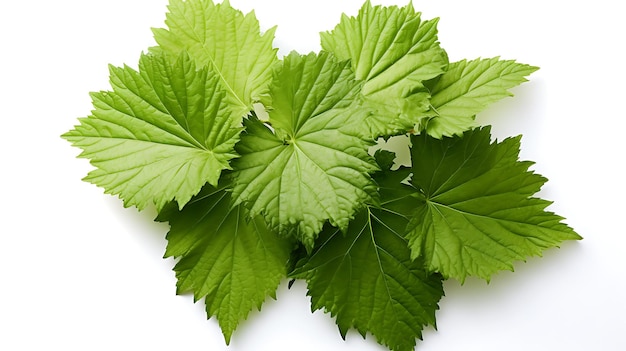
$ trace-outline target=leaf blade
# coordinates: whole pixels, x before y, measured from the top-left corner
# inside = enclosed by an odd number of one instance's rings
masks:
[[[165,55],[142,55],[138,72],[129,67],[118,68],[111,67],[111,77],[112,91],[92,94],[95,109],[89,117],[79,119],[80,125],[61,136],[83,150],[79,157],[88,158],[96,168],[84,180],[104,188],[105,192],[120,196],[126,206],[137,206],[140,210],[154,203],[159,211],[171,200],[176,200],[181,207],[207,183],[216,184],[222,171],[230,168],[230,161],[237,156],[234,147],[238,140],[241,129],[229,108],[222,103],[224,94],[213,77],[205,70],[197,70],[187,56],[182,55],[173,65]],[[173,86],[185,88],[174,91]]]
[[[328,227],[320,236],[320,242],[308,257],[299,261],[291,276],[307,280],[313,309],[323,309],[335,317],[340,331],[344,338],[349,329],[354,328],[364,337],[369,332],[375,336],[378,342],[395,351],[413,350],[424,326],[435,325],[435,313],[439,299],[443,296],[442,276],[427,273],[421,260],[411,259],[404,233],[408,220],[402,199],[410,189],[399,182],[407,175],[404,170],[393,172],[385,171],[389,177],[378,177],[381,181],[381,195],[385,200],[381,208],[368,207],[357,215],[345,234]]]
[[[489,59],[465,60],[451,63],[447,71],[443,74],[432,88],[432,96],[431,103],[437,112],[436,116],[428,122],[426,129],[427,133],[434,137],[449,136],[462,133],[471,128],[475,127],[474,120],[475,115],[485,109],[488,105],[508,96],[513,96],[508,90],[528,80],[524,78],[539,69],[530,65],[518,63],[513,60],[501,60],[497,57]]]
[[[293,234],[310,248],[317,234],[328,219],[332,225],[344,228],[356,210],[376,194],[375,185],[369,174],[377,169],[373,159],[367,153],[368,142],[341,129],[348,121],[362,119],[368,112],[354,105],[355,92],[358,87],[346,62],[339,62],[329,53],[322,52],[319,56],[314,54],[303,56],[293,53],[285,58],[285,63],[276,73],[271,88],[276,103],[270,115],[271,128],[254,119],[246,120],[246,130],[237,148],[241,156],[234,164],[235,173],[233,195],[238,203],[244,203],[254,215],[263,214],[271,228],[288,235]]]
[[[396,6],[372,6],[368,0],[363,6],[356,17],[343,16],[340,22],[332,31],[321,33],[322,47],[344,60],[350,59],[357,80],[364,81],[362,93],[376,112],[367,119],[365,126],[352,126],[358,130],[362,130],[363,135],[373,138],[383,135],[392,135],[409,131],[432,113],[428,102],[430,95],[423,82],[434,78],[443,73],[447,62],[447,56],[438,43],[436,24],[438,19],[423,21],[420,14],[410,5],[401,8]]]
[[[286,275],[287,263],[292,247],[292,242],[279,237],[267,228],[260,217],[249,220],[244,208],[237,206],[232,208],[228,180],[218,187],[207,186],[181,211],[174,210],[158,219],[169,221],[171,228],[167,236],[168,244],[165,257],[177,257],[178,261],[174,268],[177,279],[177,293],[192,292],[196,301],[204,298],[206,307],[207,317],[216,317],[228,344],[240,321],[246,319],[250,311],[255,308],[259,310],[268,296],[274,298],[276,290],[280,282]]]
[[[151,50],[162,50],[174,55],[185,51],[191,56],[199,67],[207,66],[215,72],[226,92],[226,96],[234,112],[242,117],[247,115],[253,108],[253,104],[267,97],[267,92],[272,72],[272,67],[278,62],[277,51],[272,45],[274,37],[275,27],[261,34],[259,24],[253,11],[245,15],[232,7],[228,0],[216,5],[212,0],[196,1],[170,0],[166,20],[167,29],[163,28],[153,29],[154,36],[159,46]]]
[[[527,169],[533,163],[518,161],[519,138],[510,138],[498,143],[490,143],[489,127],[467,132],[461,137],[437,139],[424,135],[413,137],[412,159],[414,163],[412,183],[420,195],[413,198],[414,214],[407,236],[413,257],[423,257],[429,270],[442,273],[444,277],[452,277],[463,282],[467,276],[477,276],[487,280],[499,270],[512,270],[514,261],[541,254],[545,249],[556,246],[566,240],[577,240],[581,237],[563,222],[563,218],[545,209],[551,202],[533,196],[547,180]]]

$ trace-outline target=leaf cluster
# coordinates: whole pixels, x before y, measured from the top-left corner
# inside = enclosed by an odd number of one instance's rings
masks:
[[[413,350],[425,326],[434,325],[444,279],[453,278],[462,282],[470,275],[488,280],[500,270],[513,270],[513,263],[540,254],[546,249],[580,237],[555,214],[545,209],[551,202],[535,197],[546,179],[530,170],[531,162],[519,160],[520,137],[492,141],[489,126],[476,126],[475,115],[492,103],[511,94],[509,90],[538,68],[498,57],[450,62],[437,37],[438,19],[424,20],[412,5],[384,7],[366,2],[355,17],[344,15],[335,29],[321,34],[322,52],[305,54],[293,52],[279,60],[273,42],[275,27],[262,33],[254,13],[243,14],[225,1],[217,5],[210,0],[170,0],[164,28],[153,29],[157,45],[141,56],[138,67],[110,67],[111,91],[92,93],[94,110],[62,137],[78,147],[95,168],[85,179],[122,199],[125,206],[156,207],[159,220],[170,224],[166,257],[176,257],[177,293],[192,293],[196,300],[204,299],[208,317],[216,317],[228,343],[239,322],[271,296],[284,278],[306,280],[313,310],[322,309],[334,316],[343,337],[351,328],[374,337],[393,351]],[[390,138],[402,138],[411,155],[410,166],[397,166],[394,153],[383,145]]]

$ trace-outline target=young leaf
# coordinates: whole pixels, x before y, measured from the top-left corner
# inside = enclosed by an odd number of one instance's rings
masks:
[[[335,317],[342,336],[352,327],[364,336],[369,332],[375,336],[380,343],[395,351],[414,350],[417,338],[421,338],[423,326],[435,324],[435,312],[438,308],[438,302],[443,294],[442,279],[440,275],[427,273],[421,260],[412,260],[404,234],[408,220],[403,198],[411,193],[411,189],[400,182],[409,174],[404,170],[394,172],[386,171],[385,176],[380,178],[382,203],[380,208],[368,207],[360,212],[350,224],[345,235],[338,230],[327,227],[320,235],[319,242],[310,256],[301,261],[291,276],[306,279],[313,310],[324,309]]]
[[[436,117],[428,121],[426,128],[428,134],[437,138],[459,134],[475,126],[474,119],[476,114],[482,111],[490,104],[508,96],[513,95],[507,90],[527,81],[526,77],[539,68],[509,60],[500,60],[496,58],[468,61],[464,60],[450,64],[448,69],[437,81],[432,90],[431,103],[437,113]]]
[[[267,228],[262,218],[249,219],[241,206],[232,207],[227,180],[218,187],[207,186],[180,211],[175,210],[166,212],[158,220],[169,221],[171,229],[167,236],[168,244],[165,256],[180,258],[175,267],[178,293],[193,292],[195,300],[205,298],[207,316],[216,316],[227,343],[241,320],[245,319],[250,311],[255,307],[260,310],[262,304],[268,296],[275,298],[275,292],[280,282],[286,275],[287,262],[292,248],[292,243],[278,236]]]
[[[443,73],[447,62],[447,56],[438,43],[436,27],[438,20],[422,21],[420,13],[415,12],[411,4],[401,8],[395,7],[372,6],[368,0],[360,10],[357,17],[350,17],[343,15],[341,21],[332,32],[321,33],[322,47],[326,50],[332,52],[340,59],[350,59],[357,79],[365,82],[362,93],[379,111],[367,119],[365,125],[354,126],[366,131],[363,134],[372,138],[382,135],[392,135],[410,130],[425,117],[431,115],[428,90],[424,86],[423,81],[429,80]]]
[[[246,120],[246,131],[237,147],[241,157],[233,166],[235,170],[233,197],[250,208],[252,215],[263,214],[271,228],[283,233],[292,233],[309,248],[327,220],[333,225],[345,229],[354,213],[376,194],[376,187],[369,174],[377,169],[375,163],[367,153],[368,144],[358,137],[345,133],[341,129],[348,121],[362,119],[368,112],[355,106],[354,98],[359,87],[355,81],[348,62],[339,62],[329,53],[323,52],[318,55],[312,54],[303,56],[293,53],[286,57],[282,68],[276,71],[270,90],[275,102],[274,109],[270,111],[271,129],[256,120]]]
[[[218,79],[205,69],[196,70],[195,64],[185,55],[181,55],[174,64],[162,54],[141,56],[138,72],[128,67],[110,69],[113,91],[93,93],[92,98],[95,109],[89,117],[80,119],[80,124],[62,137],[83,150],[80,156],[91,160],[96,169],[88,174],[85,180],[104,188],[107,193],[120,195],[126,206],[136,205],[140,210],[154,203],[159,211],[170,200],[176,200],[181,208],[206,182],[216,185],[222,170],[230,168],[229,161],[237,156],[233,146],[239,139],[241,122],[224,103],[224,93],[218,83]]]
[[[160,46],[152,50],[162,50],[177,55],[181,52],[187,52],[199,67],[208,66],[215,72],[227,92],[226,96],[234,112],[240,116],[246,116],[253,108],[253,103],[260,100],[267,92],[272,73],[272,66],[278,62],[276,51],[272,46],[275,28],[271,28],[261,35],[259,24],[253,12],[246,15],[231,7],[228,0],[224,1],[220,4],[214,4],[212,0],[196,0],[190,1],[170,0],[167,17],[165,22],[168,28],[153,29],[155,39]]]
[[[561,222],[563,218],[545,210],[551,202],[532,197],[547,180],[528,169],[533,163],[518,161],[520,138],[510,138],[498,143],[490,143],[490,127],[468,131],[460,137],[437,139],[426,135],[412,136],[413,175],[411,182],[420,194],[412,200],[415,208],[407,236],[413,257],[420,257],[424,259],[428,270],[442,273],[445,278],[451,277],[463,282],[467,276],[477,276],[487,280],[499,270],[512,270],[514,261],[541,254],[543,250],[556,246],[565,240],[581,239],[571,228]]]

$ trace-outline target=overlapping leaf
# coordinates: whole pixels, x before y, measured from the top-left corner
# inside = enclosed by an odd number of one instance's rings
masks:
[[[254,103],[261,100],[267,93],[272,73],[272,66],[279,61],[276,55],[277,49],[272,47],[275,28],[271,28],[261,35],[259,24],[254,13],[245,14],[231,7],[228,0],[224,1],[220,4],[214,4],[212,0],[192,1],[170,0],[166,22],[168,29],[160,28],[154,30],[154,38],[160,46],[152,50],[160,50],[175,54],[186,52],[200,66],[207,66],[217,74],[227,94],[226,96],[234,112],[241,116],[247,115],[253,108]]]
[[[140,210],[154,203],[159,210],[171,200],[176,200],[181,207],[208,182],[216,186],[222,170],[230,168],[229,161],[236,156],[234,145],[239,139],[241,123],[224,102],[225,94],[218,82],[218,78],[212,75],[205,69],[196,70],[195,64],[185,55],[181,55],[174,64],[162,54],[141,56],[138,72],[128,67],[110,69],[113,91],[93,93],[92,98],[95,109],[89,117],[80,119],[80,125],[62,136],[74,145],[82,149],[81,157],[88,158],[96,168],[84,179],[104,188],[107,193],[119,195],[127,206],[136,205]]]
[[[179,259],[174,269],[178,280],[178,293],[193,292],[195,299],[205,298],[207,315],[216,317],[228,343],[234,330],[253,308],[259,308],[268,296],[275,297],[275,291],[280,282],[286,275],[287,263],[292,247],[290,241],[281,238],[267,228],[262,218],[254,218],[250,220],[241,206],[232,207],[228,187],[228,181],[224,181],[219,187],[207,186],[180,211],[172,210],[162,214],[159,219],[170,223],[171,229],[167,236],[168,244],[165,257],[173,256]]]
[[[369,174],[378,168],[367,153],[368,145],[358,137],[345,133],[341,129],[346,123],[363,119],[369,112],[360,108],[355,100],[359,87],[347,62],[339,62],[330,53],[322,52],[319,56],[314,54],[303,56],[293,53],[286,58],[282,67],[276,71],[270,92],[274,99],[274,109],[270,111],[271,128],[255,120],[246,121],[246,131],[237,149],[242,157],[233,165],[236,170],[233,195],[239,203],[245,203],[253,215],[262,214],[272,228],[282,233],[291,233],[308,246],[312,247],[314,238],[328,219],[332,225],[345,229],[355,212],[362,207],[363,202],[375,197],[376,187]]]
[[[422,21],[420,14],[410,5],[401,8],[395,7],[372,6],[368,0],[363,6],[356,17],[343,16],[341,21],[333,31],[321,34],[323,48],[332,52],[341,59],[350,59],[357,79],[365,82],[362,92],[376,109],[377,113],[369,117],[364,124],[354,127],[365,135],[371,137],[404,133],[410,130],[424,118],[432,114],[428,100],[430,96],[423,83],[443,73],[447,62],[447,56],[439,45],[437,35],[437,20]]]
[[[158,45],[140,59],[139,70],[111,67],[112,91],[93,93],[94,112],[63,137],[84,151],[80,154],[97,168],[84,178],[140,209],[155,204],[160,220],[170,222],[166,257],[176,257],[177,293],[193,293],[196,300],[204,299],[208,316],[217,318],[227,343],[242,319],[274,294],[279,283],[293,267],[290,276],[307,280],[313,310],[323,309],[335,317],[342,337],[352,328],[365,337],[368,332],[393,351],[412,351],[425,326],[434,325],[444,277],[463,281],[470,275],[489,280],[493,274],[546,249],[580,237],[547,208],[551,202],[534,197],[546,179],[528,170],[532,163],[519,161],[519,137],[492,143],[489,128],[471,130],[475,115],[489,104],[511,94],[509,89],[523,82],[537,68],[497,58],[450,63],[437,38],[437,19],[424,21],[412,5],[384,7],[365,2],[357,17],[344,16],[332,32],[322,33],[322,53],[303,56],[293,52],[280,63],[272,46],[274,27],[262,34],[254,12],[245,15],[231,7],[228,0],[216,5],[212,0],[170,0],[165,29],[153,30]],[[410,135],[412,167],[393,168],[394,154],[380,150],[372,157],[367,153],[375,138],[404,134],[414,129],[421,135]],[[270,114],[259,119],[256,113],[259,100]]]
[[[382,204],[380,208],[368,207],[360,212],[344,234],[334,228],[326,228],[320,236],[319,243],[310,256],[300,262],[293,275],[307,281],[313,309],[324,309],[335,316],[341,333],[344,337],[349,329],[354,328],[364,336],[369,332],[375,336],[380,343],[395,351],[413,350],[417,338],[421,338],[424,325],[435,325],[435,314],[438,302],[443,294],[441,275],[427,273],[421,260],[412,260],[404,234],[408,220],[403,198],[411,194],[412,190],[400,182],[409,174],[404,171],[388,172],[380,179]]]
[[[509,89],[527,81],[525,77],[539,68],[519,63],[512,60],[501,60],[497,57],[489,59],[480,59],[469,61],[465,60],[451,63],[447,70],[436,82],[432,89],[431,103],[436,112],[436,117],[429,120],[426,129],[428,134],[437,138],[459,134],[476,126],[474,120],[476,114],[484,110],[488,105],[512,94]]]
[[[492,275],[500,270],[513,270],[513,262],[541,254],[543,250],[556,246],[563,241],[581,239],[572,229],[562,222],[563,218],[545,210],[551,202],[532,197],[547,180],[528,169],[532,163],[518,160],[520,138],[510,138],[498,143],[491,143],[489,127],[466,132],[460,137],[437,139],[424,135],[412,137],[413,186],[419,191],[420,196],[414,196],[414,216],[407,236],[413,257],[423,257],[429,270],[440,272],[447,278],[452,277],[462,281],[468,276],[476,276],[489,280]]]

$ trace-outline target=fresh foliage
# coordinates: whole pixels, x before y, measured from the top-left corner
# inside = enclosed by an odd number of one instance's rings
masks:
[[[343,60],[350,60],[357,79],[363,82],[362,94],[377,112],[365,121],[367,128],[362,135],[372,137],[405,133],[433,113],[429,99],[430,93],[423,83],[444,73],[448,61],[446,54],[439,44],[436,27],[438,20],[421,21],[421,13],[415,12],[411,4],[403,8],[374,6],[367,1],[356,17],[343,16],[336,28],[329,32],[321,33],[322,48],[331,52]]]
[[[237,156],[234,147],[238,140],[241,129],[241,122],[224,100],[224,94],[215,75],[209,74],[207,69],[201,66],[198,70],[187,54],[182,54],[172,64],[164,54],[142,55],[138,72],[128,67],[110,67],[112,91],[92,94],[94,109],[92,116],[81,119],[81,124],[63,136],[68,140],[85,151],[80,156],[90,159],[97,168],[87,176],[86,180],[104,188],[109,193],[119,195],[127,206],[137,206],[140,210],[154,203],[159,211],[169,201],[176,200],[181,207],[207,183],[217,185],[222,170],[230,168],[229,161]]]
[[[462,281],[468,276],[476,276],[489,280],[492,274],[504,269],[513,270],[513,261],[522,260],[531,255],[539,255],[544,249],[555,246],[565,240],[574,240],[578,237],[573,230],[561,222],[562,218],[544,210],[551,202],[532,197],[547,180],[527,169],[533,163],[518,161],[520,137],[510,138],[498,143],[491,143],[489,127],[466,131],[461,137],[445,138],[440,140],[424,135],[412,136],[412,174],[411,183],[417,192],[405,204],[414,211],[407,235],[413,258],[422,257],[428,270],[441,272],[446,278],[451,277]]]
[[[277,287],[286,274],[286,264],[293,247],[292,243],[277,236],[267,228],[262,218],[257,217],[250,219],[246,209],[241,206],[232,206],[228,179],[217,187],[208,185],[180,211],[176,207],[163,210],[157,220],[170,222],[171,229],[167,236],[168,244],[164,257],[180,257],[179,261],[174,268],[178,282],[178,293],[192,292],[196,300],[205,298],[207,313],[217,317],[227,342],[238,324],[255,307],[259,309],[267,296],[274,296]]]
[[[153,30],[155,39],[159,46],[150,49],[154,52],[162,51],[175,55],[185,51],[200,67],[205,67],[218,77],[225,91],[229,104],[234,112],[242,118],[252,109],[254,103],[260,101],[267,93],[273,66],[278,62],[277,49],[272,47],[275,28],[260,34],[260,26],[253,12],[246,15],[230,6],[227,0],[220,4],[215,4],[211,1],[193,1],[171,0],[166,20],[167,29],[159,28]]]
[[[238,202],[245,203],[254,214],[263,214],[270,226],[280,233],[287,234],[292,233],[308,247],[312,247],[315,238],[326,221],[345,230],[350,219],[362,203],[376,196],[376,186],[369,174],[377,169],[374,160],[367,154],[368,143],[358,137],[342,131],[342,127],[349,121],[363,119],[368,113],[357,106],[355,100],[359,85],[356,81],[347,61],[340,62],[329,53],[324,52],[319,55],[311,54],[304,56],[294,53],[286,57],[274,76],[270,91],[275,106],[269,113],[269,127],[253,119],[246,121],[246,130],[237,148],[242,157],[234,163],[235,173],[233,195]]]
[[[410,173],[406,170],[391,172],[388,168],[391,164],[383,165],[385,171],[378,174],[376,178],[380,186],[381,206],[369,205],[358,213],[345,234],[329,225],[323,230],[316,246],[311,255],[301,259],[291,276],[306,279],[314,309],[324,309],[335,316],[341,333],[344,338],[349,328],[356,328],[364,337],[368,331],[393,350],[413,350],[416,338],[421,338],[422,326],[435,324],[435,312],[438,308],[438,302],[443,295],[441,275],[426,272],[422,258],[412,259],[404,235],[412,209],[404,204],[407,193],[402,182]]]
[[[450,62],[437,37],[438,19],[426,20],[411,6],[373,6],[368,0],[355,17],[344,15],[334,29],[321,34],[322,52],[303,55],[293,52],[281,59],[272,45],[275,27],[262,33],[254,13],[245,15],[225,1],[218,5],[209,0],[171,0],[165,28],[153,29],[157,44],[140,57],[138,68],[110,67],[112,91],[92,93],[94,111],[62,137],[83,150],[80,156],[89,159],[95,168],[85,179],[141,210],[154,205],[159,214],[157,220],[170,223],[165,256],[176,258],[177,293],[191,293],[197,301],[203,298],[208,316],[218,320],[227,344],[241,321],[275,292],[280,282],[288,278],[306,280],[313,310],[322,309],[334,316],[342,336],[353,328],[365,337],[369,333],[392,351],[412,351],[426,326],[434,326],[444,279],[464,280],[472,276],[490,280],[494,274],[568,240],[581,239],[559,216],[547,210],[550,202],[535,196],[547,179],[531,171],[532,162],[519,160],[520,136],[493,142],[489,126],[476,126],[475,115],[505,96],[538,68],[498,57]],[[404,134],[411,155],[410,166],[396,165],[393,151],[376,149],[375,142]]]
[[[483,110],[490,104],[512,94],[507,90],[526,81],[525,77],[536,71],[537,67],[517,63],[512,60],[501,60],[497,58],[490,59],[479,59],[470,61],[464,60],[450,64],[446,72],[437,78],[436,82],[431,88],[432,97],[430,103],[436,112],[435,117],[429,120],[426,129],[428,134],[439,138],[443,135],[449,136],[462,133],[470,128],[474,127],[474,116]]]

